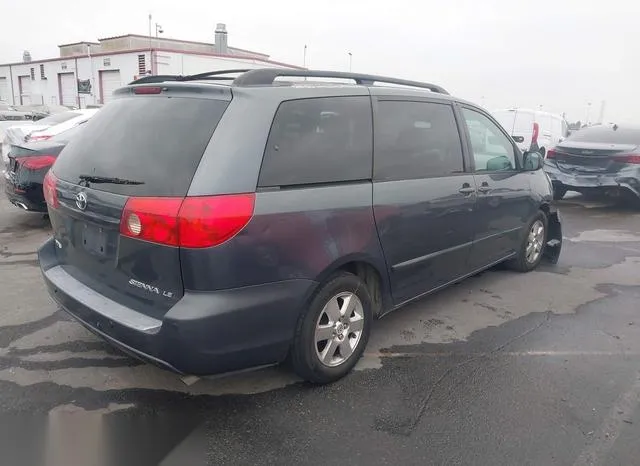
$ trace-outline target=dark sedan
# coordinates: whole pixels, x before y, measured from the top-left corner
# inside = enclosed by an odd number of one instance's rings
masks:
[[[550,178],[554,188],[554,197],[559,200],[569,191],[575,191],[587,195],[599,195],[626,198],[640,201],[640,127],[612,124],[588,127],[576,132],[547,153],[544,169]]]
[[[37,212],[47,212],[43,191],[43,182],[46,174],[62,150],[73,136],[81,129],[82,124],[59,134],[46,141],[27,143],[11,146],[8,165],[5,174],[5,191],[10,203],[22,209]]]

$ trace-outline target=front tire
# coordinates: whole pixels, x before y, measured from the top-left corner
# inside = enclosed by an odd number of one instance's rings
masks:
[[[516,256],[510,263],[511,267],[515,270],[523,273],[528,272],[536,268],[542,259],[547,239],[548,220],[546,215],[540,210],[533,219],[529,223]]]
[[[297,326],[291,351],[291,361],[294,371],[302,378],[313,383],[324,384],[336,381],[351,371],[362,355],[368,341],[373,314],[371,297],[365,283],[354,274],[342,273],[332,277],[322,285],[311,300],[305,314],[301,316]]]

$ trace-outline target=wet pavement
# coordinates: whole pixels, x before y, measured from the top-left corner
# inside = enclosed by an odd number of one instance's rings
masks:
[[[495,268],[388,316],[375,324],[365,357],[352,375],[330,386],[316,387],[301,383],[285,369],[278,368],[218,379],[185,379],[131,359],[99,340],[56,308],[41,283],[34,251],[51,232],[43,216],[21,212],[0,198],[0,464],[19,465],[94,464],[98,465],[349,464],[618,465],[640,464],[640,244],[640,211],[571,198],[561,203],[566,244],[559,263],[525,275]]]

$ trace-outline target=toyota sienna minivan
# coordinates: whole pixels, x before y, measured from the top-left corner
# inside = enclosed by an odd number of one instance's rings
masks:
[[[216,71],[126,86],[85,127],[62,152],[45,179],[44,190],[54,234],[39,250],[40,265],[49,291],[62,308],[90,330],[129,353],[179,373],[202,375],[230,372],[287,362],[307,381],[326,384],[348,374],[364,352],[374,320],[413,301],[504,261],[520,273],[535,269],[544,257],[554,263],[560,254],[562,234],[549,179],[541,169],[544,160],[538,152],[521,152],[500,125],[484,109],[450,96],[443,88],[432,84],[360,74],[278,69]],[[314,80],[340,78],[341,83]]]

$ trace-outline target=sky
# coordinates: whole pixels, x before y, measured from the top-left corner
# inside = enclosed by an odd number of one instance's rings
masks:
[[[307,66],[312,68],[348,71],[351,51],[353,71],[394,76],[439,84],[452,94],[479,104],[490,110],[518,106],[566,114],[567,121],[598,120],[602,101],[606,102],[604,121],[640,124],[640,2],[629,0],[534,0],[413,0],[354,0],[310,2],[284,0],[227,2],[204,0],[137,0],[81,3],[76,0],[1,0],[0,63],[21,61],[23,50],[29,50],[33,60],[58,56],[57,45],[130,33],[148,34],[148,14],[163,27],[165,37],[198,41],[213,42],[216,23],[227,24],[229,45],[266,53],[275,60],[302,65],[305,44],[307,48]]]

